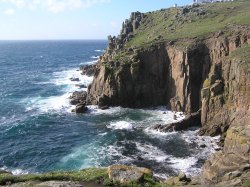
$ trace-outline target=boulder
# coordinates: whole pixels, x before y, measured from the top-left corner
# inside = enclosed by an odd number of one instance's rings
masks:
[[[114,180],[112,181],[117,181],[123,184],[125,183],[135,182],[139,182],[143,181],[144,177],[145,174],[152,175],[152,171],[146,168],[130,166],[120,165],[114,165],[109,167],[108,166],[108,171],[109,179]]]
[[[178,176],[179,177],[171,177],[167,179],[164,183],[168,184],[166,185],[175,186],[181,186],[188,185],[191,181],[191,179],[187,177],[185,173],[184,172],[180,172]]]
[[[88,109],[85,104],[77,104],[75,108],[75,109],[72,110],[72,112],[79,113],[85,113]]]
[[[84,104],[86,103],[87,93],[86,91],[82,91],[78,92],[80,91],[75,91],[70,97],[70,104],[74,105],[81,104],[79,103]]]
[[[201,124],[200,117],[201,115],[199,110],[198,112],[194,113],[191,114],[186,116],[183,120],[173,123],[164,125],[160,125],[158,124],[150,128],[158,131],[165,132],[180,131],[185,130],[191,127],[196,126],[200,126]]]
[[[87,88],[87,86],[83,84],[77,84],[74,86],[81,88]]]
[[[110,104],[110,99],[107,95],[103,94],[98,98],[98,108],[102,109],[106,109],[109,108]]]
[[[73,77],[69,79],[72,81],[73,81],[77,82],[81,80],[79,78],[75,78]]]

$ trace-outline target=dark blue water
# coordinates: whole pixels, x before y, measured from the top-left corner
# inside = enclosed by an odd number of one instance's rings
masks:
[[[162,113],[166,110],[162,108],[152,109],[136,110],[117,107],[104,111],[99,110],[93,105],[87,114],[77,115],[70,112],[72,108],[69,103],[68,96],[78,88],[68,78],[73,77],[79,77],[82,83],[89,84],[93,78],[79,75],[79,65],[93,63],[97,56],[101,55],[107,44],[106,41],[0,41],[0,167],[10,171],[16,174],[30,172],[44,172],[56,170],[76,170],[88,167],[99,166],[107,166],[111,164],[125,164],[143,166],[153,169],[156,175],[166,176],[176,174],[181,170],[193,174],[198,172],[204,160],[213,149],[213,143],[211,139],[196,136],[194,130],[183,133],[161,133],[150,131],[146,128],[154,124],[174,121],[172,112]],[[199,144],[206,144],[207,148],[200,148]]]

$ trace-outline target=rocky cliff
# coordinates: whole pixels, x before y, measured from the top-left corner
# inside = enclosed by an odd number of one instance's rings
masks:
[[[89,88],[88,102],[102,106],[142,107],[162,105],[166,105],[172,110],[192,113],[201,110],[201,135],[221,135],[221,146],[224,146],[222,150],[214,155],[210,160],[205,163],[202,177],[212,183],[217,183],[227,180],[235,184],[242,184],[244,180],[249,180],[250,158],[250,107],[250,55],[250,13],[250,3],[245,0],[227,3],[215,3],[211,5],[198,5],[173,9],[168,9],[146,14],[132,13],[130,20],[124,23],[121,33],[118,37],[109,37],[109,45],[104,55],[100,58],[93,82]],[[137,20],[136,26],[132,24]],[[241,180],[238,176],[244,176]]]

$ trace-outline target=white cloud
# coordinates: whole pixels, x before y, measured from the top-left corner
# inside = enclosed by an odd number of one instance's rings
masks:
[[[33,10],[41,8],[41,9],[45,9],[51,12],[57,13],[60,12],[67,10],[72,10],[77,9],[88,8],[96,5],[110,2],[112,0],[0,0],[0,3],[7,3],[17,8],[24,8]]]
[[[3,13],[9,16],[10,16],[15,14],[15,10],[13,9],[6,9]]]

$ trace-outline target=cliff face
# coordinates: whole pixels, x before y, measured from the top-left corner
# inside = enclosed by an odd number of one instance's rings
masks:
[[[217,183],[223,180],[229,181],[241,176],[249,179],[250,159],[250,124],[250,65],[250,25],[249,21],[245,26],[228,25],[216,32],[207,33],[198,27],[199,32],[204,32],[202,37],[172,39],[165,35],[154,36],[152,40],[150,34],[145,40],[155,41],[149,45],[141,40],[141,36],[151,32],[153,27],[160,28],[163,24],[158,19],[165,19],[172,11],[167,12],[161,11],[154,14],[143,14],[137,13],[132,15],[139,15],[140,19],[135,17],[130,19],[130,33],[124,23],[121,34],[123,39],[111,38],[106,52],[100,59],[93,83],[89,86],[88,102],[102,107],[104,106],[143,107],[162,105],[168,106],[170,110],[192,113],[200,110],[202,127],[199,135],[221,135],[221,146],[224,148],[205,163],[203,177],[208,180]],[[184,30],[190,28],[183,15],[191,19],[194,14],[202,12],[200,19],[205,19],[214,14],[201,7],[179,9],[174,17],[179,21],[170,25],[168,33],[172,36],[174,29],[180,27],[179,22],[182,22]],[[221,11],[242,10],[246,1],[242,0],[232,8],[230,3],[220,7]],[[140,20],[137,26],[131,29],[133,20]],[[217,19],[219,12],[215,10],[213,19]],[[131,44],[140,44],[140,46],[131,46]],[[146,26],[153,24],[152,29]]]
[[[249,27],[235,27],[230,36],[225,36],[222,31],[213,34],[205,40],[199,42],[186,49],[180,49],[173,44],[165,43],[154,45],[146,49],[131,50],[126,54],[130,57],[124,62],[100,62],[98,71],[92,84],[89,91],[93,103],[97,104],[103,97],[107,98],[105,104],[112,105],[118,105],[126,107],[140,107],[162,105],[168,105],[171,110],[180,110],[188,113],[195,112],[201,109],[201,120],[202,128],[199,133],[213,136],[222,134],[222,145],[224,141],[224,147],[222,151],[214,155],[212,159],[205,163],[203,177],[208,180],[224,180],[230,172],[238,170],[242,172],[250,168],[249,161],[249,153],[250,149],[249,145],[250,137],[249,125],[250,117],[250,90],[249,61],[246,61],[231,57],[233,53],[243,46],[250,43],[250,38]]]

